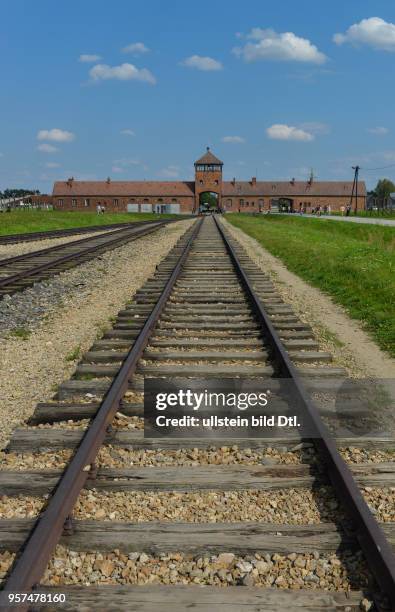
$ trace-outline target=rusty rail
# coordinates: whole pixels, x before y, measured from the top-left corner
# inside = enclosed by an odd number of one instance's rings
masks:
[[[119,408],[122,398],[127,390],[129,381],[135,370],[138,361],[148,343],[151,334],[166,304],[168,298],[181,272],[194,240],[200,229],[202,221],[200,219],[196,224],[167,282],[163,291],[111,385],[75,454],[60,480],[44,512],[38,519],[21,554],[17,560],[5,585],[4,592],[29,593],[39,582],[66,525],[70,524],[71,513],[79,494],[92,471],[97,453],[105,438],[108,427]],[[29,606],[21,605],[18,610],[27,610]],[[14,608],[4,608],[11,612]]]
[[[329,477],[338,496],[354,522],[355,534],[374,577],[383,592],[389,599],[395,611],[395,555],[383,531],[371,512],[348,466],[339,453],[334,440],[325,424],[324,424],[314,403],[309,396],[297,369],[292,362],[280,338],[244,270],[235,251],[225,234],[221,225],[214,216],[216,224],[223,239],[228,252],[262,326],[263,331],[272,349],[274,359],[283,377],[292,379],[298,400],[317,435],[313,440],[318,452],[325,462],[327,467]]]
[[[14,244],[22,242],[36,241],[74,235],[98,232],[98,233],[113,229],[117,229],[122,227],[126,228],[134,223],[132,222],[126,222],[122,223],[118,223],[69,228],[53,230],[12,234],[0,235],[0,245],[10,244]],[[147,221],[143,222],[137,220],[136,224],[147,223]]]
[[[137,232],[128,233],[136,227],[132,227],[119,229],[109,235],[116,237],[105,242],[74,253],[64,255],[42,264],[35,265],[31,268],[0,279],[0,289],[8,286],[22,279],[32,277],[39,273],[67,262],[111,248],[115,247],[134,238],[138,238],[153,232],[160,228],[167,221],[160,221],[156,222],[151,222],[147,225],[137,226]],[[27,260],[44,255],[53,253],[71,246],[77,246],[85,244],[90,240],[95,240],[99,237],[93,237],[88,239],[83,239],[30,253],[9,258],[5,260],[0,260],[0,269],[19,261]]]

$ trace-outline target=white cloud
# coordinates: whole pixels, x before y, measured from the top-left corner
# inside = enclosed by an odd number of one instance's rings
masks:
[[[380,126],[379,126],[372,128],[368,128],[367,131],[372,134],[380,136],[388,134],[389,131],[388,128]]]
[[[126,53],[130,53],[134,55],[137,55],[146,53],[150,50],[144,43],[140,42],[136,42],[128,45],[123,48],[122,52]]]
[[[86,63],[92,63],[100,60],[101,58],[101,56],[96,54],[81,54],[79,57],[79,62]]]
[[[47,168],[59,168],[60,166],[60,164],[55,162],[49,162],[45,163],[45,165]]]
[[[236,143],[234,144],[240,143],[244,143],[245,141],[246,140],[242,137],[238,136],[225,136],[222,138],[222,142],[227,143]]]
[[[125,169],[118,166],[112,166],[112,172],[115,173],[121,173],[125,171]]]
[[[270,29],[253,28],[246,38],[256,42],[248,42],[242,47],[234,47],[233,53],[247,62],[251,62],[259,60],[274,60],[287,61],[306,62],[318,64],[323,64],[328,58],[314,45],[307,39],[299,37],[292,32],[278,33]]]
[[[388,22],[378,17],[373,17],[362,20],[358,23],[351,25],[344,34],[340,33],[335,34],[333,38],[334,42],[339,45],[346,43],[350,43],[356,45],[365,45],[382,50],[395,52],[395,24]]]
[[[37,140],[46,140],[58,142],[69,142],[75,139],[75,135],[71,132],[55,128],[48,130],[40,130],[37,135]]]
[[[270,139],[283,140],[288,140],[303,141],[308,142],[314,140],[314,135],[310,132],[303,129],[292,126],[289,126],[285,124],[275,124],[266,129],[266,133]]]
[[[98,64],[91,68],[89,73],[91,78],[95,81],[113,79],[124,81],[129,80],[137,80],[147,82],[151,84],[155,84],[156,80],[152,73],[146,68],[139,69],[131,63],[124,63],[118,66],[111,66],[104,64]]]
[[[165,168],[162,169],[159,174],[164,177],[169,178],[178,178],[179,176],[179,172],[180,168],[174,165],[170,165]]]
[[[194,68],[203,71],[218,71],[223,69],[223,66],[221,62],[207,56],[192,55],[181,62],[181,64],[185,66],[190,68]]]
[[[56,153],[58,150],[58,148],[50,144],[46,143],[41,143],[43,144],[39,144],[37,148],[40,152],[49,153]]]
[[[132,130],[130,129],[122,129],[120,132],[120,134],[130,136],[134,136],[135,134],[136,133]]]

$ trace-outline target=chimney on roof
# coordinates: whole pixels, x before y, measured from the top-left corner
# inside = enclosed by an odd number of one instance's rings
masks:
[[[251,183],[254,187],[256,184],[256,177],[252,177],[251,182]]]
[[[70,177],[69,179],[68,177],[67,184],[70,188],[71,187],[73,183],[74,179],[74,177]]]
[[[290,182],[293,186],[295,183],[295,177],[293,177]]]
[[[313,169],[311,169],[311,171],[310,176],[308,181],[309,185],[312,185],[313,184],[314,176]]]
[[[231,182],[234,186],[236,181],[236,180],[234,176]]]
[[[109,177],[107,177],[106,183],[109,184],[111,183],[111,178]]]

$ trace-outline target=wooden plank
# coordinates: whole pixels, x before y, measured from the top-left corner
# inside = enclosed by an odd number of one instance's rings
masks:
[[[227,466],[205,465],[190,467],[171,466],[123,468],[99,468],[97,478],[88,481],[86,487],[101,490],[128,491],[191,491],[212,489],[220,491],[253,489],[264,491],[294,488],[310,488],[314,485],[328,484],[327,480],[310,466],[305,464],[297,465],[280,465],[271,466],[259,465],[237,465]],[[0,489],[4,495],[42,495],[52,490],[61,474],[62,470],[34,470],[24,471],[0,470]],[[395,462],[384,464],[372,464],[352,471],[356,480],[361,486],[380,487],[389,487],[395,485]]]
[[[238,352],[234,351],[230,351],[226,352],[222,350],[216,351],[209,350],[201,351],[175,351],[154,351],[146,349],[142,358],[149,360],[157,360],[161,361],[166,360],[176,360],[185,361],[194,360],[192,361],[201,360],[229,361],[239,360],[243,361],[248,360],[257,360],[261,361],[268,358],[268,353],[263,351],[242,351]]]
[[[309,350],[311,351],[303,350],[298,351],[292,350],[288,352],[290,356],[293,361],[302,362],[332,362],[333,358],[331,353],[324,351],[315,351]]]
[[[105,443],[125,447],[155,449],[204,448],[214,446],[237,445],[241,448],[264,449],[269,447],[286,450],[291,449],[301,442],[302,438],[294,436],[287,438],[233,438],[228,440],[212,438],[186,438],[180,439],[174,438],[146,439],[142,430],[130,431],[113,431],[106,436]],[[73,448],[80,442],[83,435],[83,431],[51,428],[52,429],[16,429],[7,448],[11,451],[20,452],[32,452],[39,449]],[[339,447],[352,447],[370,449],[395,450],[395,438],[391,436],[378,436],[373,438],[361,437],[346,438],[342,437],[334,437]]]
[[[96,413],[100,405],[98,402],[86,403],[62,403],[49,404],[43,403],[38,404],[34,413],[29,420],[29,424],[34,425],[40,423],[50,423],[69,419],[78,420],[88,418],[92,418]],[[142,417],[144,414],[144,408],[142,403],[132,403],[124,402],[121,409],[122,414],[126,416],[138,416]]]
[[[173,338],[165,339],[154,337],[150,339],[150,346],[165,347],[175,347],[180,346],[184,347],[215,348],[231,347],[235,349],[242,347],[261,347],[263,344],[263,339],[250,337],[246,338],[234,338],[234,339],[210,337],[204,338],[184,338],[180,339],[175,337]]]
[[[359,590],[349,593],[318,590],[289,590],[270,588],[259,588],[235,586],[223,588],[204,586],[137,586],[121,586],[94,586],[90,587],[64,586],[51,589],[47,587],[40,587],[40,592],[60,592],[66,594],[66,603],[61,603],[62,610],[73,612],[77,610],[106,610],[106,612],[118,612],[123,609],[132,612],[185,612],[191,610],[198,612],[288,612],[292,610],[302,610],[306,612],[355,612],[360,609],[359,605],[365,594]],[[49,610],[48,605],[34,604],[37,610]],[[59,609],[59,603],[55,609]]]
[[[287,554],[294,552],[301,554],[316,551],[321,553],[334,552],[342,548],[351,549],[358,546],[356,541],[340,532],[334,524],[329,524],[294,526],[254,522],[248,523],[226,523],[146,522],[87,521],[75,520],[73,533],[62,538],[61,542],[74,550],[105,550],[142,551],[154,555],[170,552],[181,551],[186,554],[201,556],[229,552],[240,555],[252,554],[256,552]],[[28,519],[0,520],[1,549],[15,550],[21,545],[34,521]]]
[[[143,365],[139,364],[136,371],[146,376],[185,376],[189,377],[196,376],[201,376],[209,378],[217,377],[230,378],[236,377],[239,378],[243,376],[251,377],[258,376],[270,376],[274,373],[272,366],[244,365],[239,364],[225,365],[201,364],[192,364],[188,365],[174,364],[164,365],[160,364],[156,365]]]

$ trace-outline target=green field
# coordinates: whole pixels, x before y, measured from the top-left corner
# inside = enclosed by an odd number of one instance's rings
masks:
[[[150,213],[107,213],[100,215],[93,212],[69,212],[29,210],[25,211],[21,210],[8,213],[4,212],[0,214],[0,235],[13,234],[61,229],[109,224],[116,223],[141,221],[162,218],[184,218],[180,215],[166,214],[162,215]]]
[[[255,239],[271,253],[283,261],[287,268],[331,296],[335,302],[345,307],[352,318],[362,321],[366,329],[370,331],[379,346],[395,358],[395,229],[390,227],[326,221],[322,219],[317,219],[282,216],[253,217],[246,214],[229,214],[225,218],[235,226],[240,228]]]

